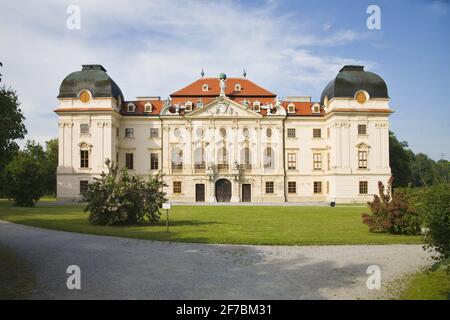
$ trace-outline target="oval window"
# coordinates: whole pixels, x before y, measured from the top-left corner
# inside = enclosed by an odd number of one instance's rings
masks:
[[[87,90],[82,90],[79,95],[79,97],[80,101],[84,103],[88,103],[91,99],[91,95],[89,91]]]
[[[203,137],[204,132],[202,128],[197,128],[196,131],[198,137]]]
[[[226,137],[227,133],[225,128],[221,128],[220,131],[220,133],[222,137]]]
[[[174,131],[174,136],[176,137],[180,137],[181,133],[180,129],[179,128],[175,128]]]
[[[248,138],[250,134],[249,129],[248,128],[244,128],[243,130],[243,134],[245,138]]]
[[[266,136],[270,138],[272,135],[272,131],[270,128],[266,130]]]

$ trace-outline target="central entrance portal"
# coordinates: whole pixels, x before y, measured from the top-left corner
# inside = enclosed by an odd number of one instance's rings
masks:
[[[216,182],[215,187],[215,193],[217,202],[230,202],[232,194],[232,186],[230,181],[226,179],[221,179]]]

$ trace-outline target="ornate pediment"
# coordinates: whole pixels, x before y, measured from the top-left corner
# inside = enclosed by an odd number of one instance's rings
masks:
[[[258,113],[251,110],[247,109],[243,106],[225,97],[220,97],[212,101],[207,104],[202,108],[196,110],[186,115],[186,118],[234,118],[238,117],[253,118],[260,118],[263,116]]]

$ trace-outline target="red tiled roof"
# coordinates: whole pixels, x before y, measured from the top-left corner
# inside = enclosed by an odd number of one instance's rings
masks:
[[[312,106],[317,102],[297,102],[283,101],[282,104],[283,107],[286,111],[288,116],[322,116],[326,114],[321,106],[320,109],[321,112],[316,114],[312,112]],[[288,105],[292,103],[295,107],[295,113],[288,113]]]
[[[139,100],[135,101],[124,101],[121,108],[121,114],[124,115],[140,115],[140,116],[144,115],[155,116],[159,115],[160,112],[164,105],[164,101],[162,100]],[[148,102],[152,104],[152,111],[151,113],[147,112],[144,112],[145,108],[145,104],[149,103]],[[135,106],[135,112],[128,112],[128,107],[129,103],[133,103]]]
[[[275,94],[257,85],[251,81],[243,78],[228,78],[226,81],[225,95],[229,97],[234,96],[248,97],[252,96],[257,97],[275,97]],[[204,96],[219,96],[220,92],[219,82],[219,78],[202,78],[175,92],[170,95],[171,97]],[[235,91],[235,90],[236,83],[241,85],[241,91]],[[208,91],[203,91],[204,84],[208,85]]]

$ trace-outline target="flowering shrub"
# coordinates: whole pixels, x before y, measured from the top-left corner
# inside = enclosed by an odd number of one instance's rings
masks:
[[[162,175],[151,177],[146,183],[141,176],[135,175],[130,175],[125,168],[119,171],[117,166],[113,165],[109,160],[106,163],[109,169],[108,173],[104,173],[92,183],[88,184],[88,189],[83,195],[84,201],[88,202],[84,212],[89,211],[89,221],[94,224],[99,225],[128,225],[142,222],[146,216],[152,222],[159,220],[160,214],[159,209],[166,200],[162,187],[166,186],[162,179]]]
[[[368,203],[370,209],[372,214],[368,214],[366,213],[362,215],[363,223],[367,224],[370,232],[388,232],[394,234],[406,234],[411,235],[420,233],[421,229],[420,224],[420,218],[414,207],[409,203],[407,195],[401,191],[392,192],[392,185],[393,179],[391,176],[386,189],[382,182],[378,182],[379,195],[374,195],[373,201]]]

